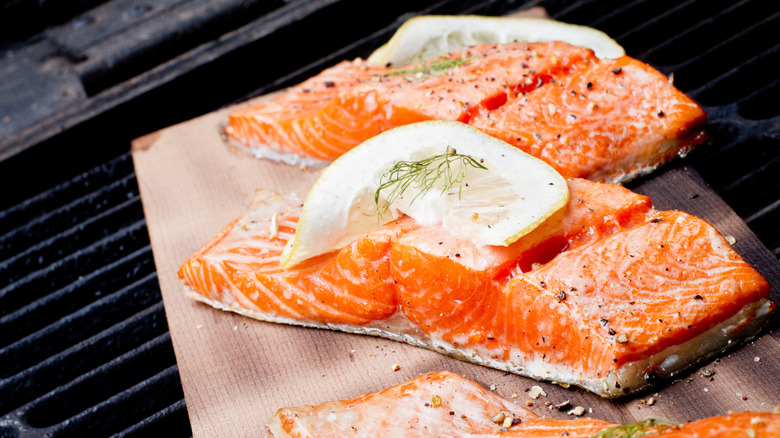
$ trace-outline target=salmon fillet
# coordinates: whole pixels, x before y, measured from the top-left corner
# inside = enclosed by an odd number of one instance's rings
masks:
[[[514,43],[478,46],[454,52],[437,61],[395,69],[371,65],[361,60],[343,62],[269,100],[239,109],[230,114],[226,132],[234,143],[256,155],[296,162],[328,162],[373,136],[394,127],[426,120],[455,120],[469,124],[547,162],[565,177],[576,177],[605,182],[624,182],[650,171],[676,155],[681,155],[704,140],[702,128],[707,116],[696,103],[674,87],[666,77],[648,65],[629,57],[601,61],[588,49],[557,42],[545,43]]]
[[[680,211],[653,210],[650,199],[618,186],[569,179],[570,203],[541,225],[508,247],[486,246],[451,234],[438,225],[423,227],[407,216],[375,229],[341,249],[308,260],[292,268],[280,268],[280,252],[294,233],[301,204],[263,191],[246,214],[230,224],[182,265],[179,275],[190,297],[220,308],[263,320],[383,336],[528,377],[578,385],[605,397],[617,397],[649,387],[757,333],[776,306],[768,300],[769,283],[737,254],[709,223]]]
[[[549,437],[589,438],[620,425],[592,418],[581,418],[573,420],[562,420],[542,418],[462,377],[445,371],[426,374],[377,393],[364,395],[349,401],[328,402],[313,406],[280,409],[269,422],[268,429],[275,438],[319,438],[348,436],[357,438],[382,437],[480,437],[542,438]],[[780,437],[780,414],[744,412],[705,419],[681,425],[672,424],[653,427],[646,432],[650,435],[668,438],[701,437]],[[614,434],[608,436],[626,436]]]

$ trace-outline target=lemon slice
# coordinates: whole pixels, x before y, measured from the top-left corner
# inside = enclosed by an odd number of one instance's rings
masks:
[[[386,44],[380,47],[367,58],[369,62],[379,65],[403,66],[444,55],[453,50],[474,45],[489,43],[562,41],[574,45],[592,49],[599,58],[617,58],[625,55],[625,50],[606,34],[590,27],[569,24],[546,19],[532,18],[492,17],[468,15],[460,16],[447,16],[430,15],[416,17],[406,21]]]
[[[403,213],[424,224],[440,224],[452,233],[471,238],[481,244],[507,246],[535,228],[568,202],[569,192],[565,179],[546,163],[504,142],[465,124],[451,121],[427,121],[394,128],[368,140],[344,154],[324,170],[306,197],[295,234],[281,254],[281,267],[289,267],[309,258],[343,247],[369,231],[396,218]],[[413,182],[401,193],[394,184],[381,189],[377,203],[374,195],[392,170],[405,162],[435,161],[437,157],[450,157],[451,152],[467,156],[483,168],[467,165],[464,160],[454,160],[448,165],[451,172],[448,182],[445,168],[434,164],[427,168],[443,173],[425,188]]]

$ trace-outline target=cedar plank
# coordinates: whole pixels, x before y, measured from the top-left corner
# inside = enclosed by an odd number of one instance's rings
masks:
[[[653,415],[686,421],[724,413],[728,410],[770,410],[780,402],[780,340],[774,331],[718,360],[703,366],[717,371],[710,381],[694,371],[675,382],[662,385],[655,392],[619,401],[609,401],[577,388],[568,389],[468,363],[416,347],[379,338],[260,322],[185,299],[175,273],[182,262],[226,223],[243,212],[256,187],[303,194],[316,178],[318,172],[254,159],[225,146],[220,135],[227,109],[158,132],[134,143],[133,156],[171,334],[194,436],[239,436],[257,433],[278,408],[352,398],[364,393],[375,392],[427,372],[444,369],[461,374],[511,399],[514,393],[518,403],[534,402],[530,409],[547,417],[570,418],[565,412],[546,409],[545,402],[558,403],[566,400],[593,410],[588,415],[620,423]],[[653,196],[658,208],[680,208],[704,217],[725,233],[736,237],[735,249],[759,268],[773,284],[773,296],[777,297],[778,263],[744,224],[690,168],[665,170],[634,189]],[[532,401],[525,392],[533,385],[542,386],[549,396]],[[652,407],[641,402],[652,395],[657,401]],[[402,366],[396,373],[391,370],[393,363]]]

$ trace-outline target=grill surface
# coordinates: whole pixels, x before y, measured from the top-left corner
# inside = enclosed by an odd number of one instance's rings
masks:
[[[166,1],[152,6],[129,0],[75,2],[68,11],[50,2],[18,1],[0,5],[0,42],[5,49],[0,58],[0,181],[6,189],[0,203],[0,395],[0,436],[191,436],[189,424],[165,317],[129,149],[130,139],[245,98],[296,83],[341,59],[367,55],[405,19],[417,13],[470,13],[499,15],[539,4],[555,19],[596,27],[609,33],[632,55],[675,77],[675,84],[705,106],[712,143],[685,158],[732,207],[777,256],[780,250],[780,109],[774,104],[780,96],[780,33],[780,4],[759,0],[728,1],[722,0],[485,1],[393,2],[383,5],[355,0],[271,1]],[[351,11],[371,19],[339,26]]]

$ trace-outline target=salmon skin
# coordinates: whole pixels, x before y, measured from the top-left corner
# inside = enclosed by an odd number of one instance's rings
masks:
[[[279,254],[295,231],[301,203],[262,191],[245,215],[230,224],[183,264],[178,274],[190,298],[261,320],[382,336],[524,376],[580,386],[605,397],[617,397],[645,389],[757,333],[774,311],[767,281],[733,250],[720,233],[705,221],[680,211],[653,210],[650,199],[616,185],[569,179],[570,202],[533,231],[507,247],[486,246],[449,233],[439,225],[423,226],[406,216],[371,231],[345,247],[282,270]]]
[[[592,418],[569,420],[548,419],[539,417],[532,412],[486,390],[474,382],[449,372],[441,371],[427,374],[377,393],[364,395],[349,401],[326,402],[316,406],[280,409],[269,422],[268,429],[275,438],[322,438],[347,436],[356,438],[387,437],[483,437],[542,438],[549,437],[590,438],[596,436],[613,438],[629,436],[618,432],[630,425],[619,425]],[[767,438],[780,436],[780,415],[770,413],[745,412],[709,418],[680,425],[670,422],[643,422],[646,426],[645,434],[632,436],[660,436],[665,438],[704,437],[736,438],[743,437]]]
[[[666,77],[648,65],[629,57],[607,60],[599,60],[591,50],[559,42],[482,45],[454,52],[437,60],[396,69],[372,65],[360,60],[341,63],[271,99],[237,110],[230,114],[226,132],[236,145],[258,156],[311,164],[330,162],[365,140],[390,128],[426,120],[455,120],[469,124],[547,162],[565,177],[577,177],[603,182],[621,183],[650,172],[675,155],[682,155],[705,139],[702,128],[707,116],[696,103],[674,87]]]

